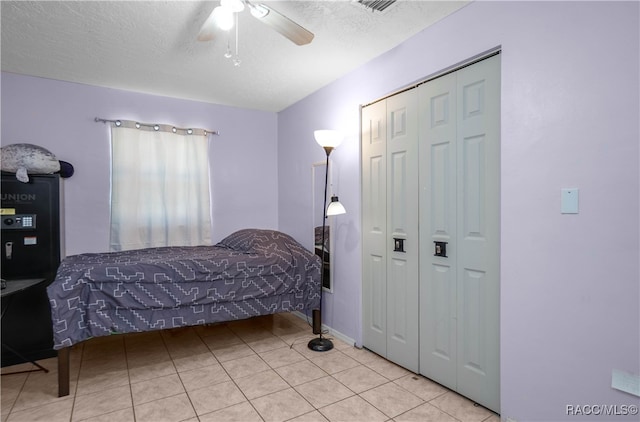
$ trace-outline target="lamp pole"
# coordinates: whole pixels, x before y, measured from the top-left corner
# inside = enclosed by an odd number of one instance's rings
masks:
[[[327,209],[327,195],[328,183],[329,161],[329,156],[333,149],[331,146],[323,146],[326,154],[325,178],[323,212],[322,238],[321,249],[322,253],[321,260],[321,272],[320,295],[319,309],[314,309],[312,316],[313,333],[319,335],[319,337],[312,339],[308,344],[308,348],[315,351],[330,351],[334,346],[331,340],[322,337],[322,305],[323,291],[325,276],[324,260],[325,240],[326,227]]]

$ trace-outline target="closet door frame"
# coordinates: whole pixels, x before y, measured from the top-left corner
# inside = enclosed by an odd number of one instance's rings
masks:
[[[500,413],[500,263],[500,48],[496,48],[368,105],[361,109],[363,268],[363,346],[411,370],[425,375]],[[398,217],[407,218],[409,214],[400,210],[403,201],[412,209],[408,193],[396,194],[413,183],[398,183],[399,179],[407,180],[407,174],[417,174],[417,225],[397,224]],[[393,104],[411,91],[416,92],[418,116],[415,148],[409,147],[410,141],[400,128],[412,118],[401,102]],[[399,247],[416,251],[417,290],[405,282],[411,278],[411,258]],[[489,109],[493,116],[489,127],[475,123],[482,107]],[[447,242],[447,257],[437,256],[434,241]],[[472,66],[488,71],[477,80],[466,80],[466,75],[474,73]],[[410,313],[418,323],[415,338],[410,335]],[[396,137],[408,143],[395,151],[391,146]],[[410,156],[418,157],[415,173],[409,173]],[[492,191],[490,200],[483,200],[485,188]],[[412,359],[412,347],[417,349],[417,364]],[[417,298],[418,305],[413,307],[410,296]],[[472,212],[460,209],[470,203]],[[437,124],[431,124],[425,115],[429,115]],[[419,237],[412,242],[412,230]],[[374,208],[385,213],[384,219]]]

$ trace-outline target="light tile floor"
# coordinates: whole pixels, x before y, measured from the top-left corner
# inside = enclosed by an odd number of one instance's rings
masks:
[[[307,341],[313,337],[308,323],[291,314],[280,314],[241,321],[197,327],[96,338],[75,346],[71,354],[71,396],[57,398],[57,366],[55,358],[40,361],[51,370],[1,376],[1,422],[28,421],[78,421],[141,422],[288,421],[303,422],[326,421],[386,421],[499,422],[498,415],[421,376],[412,373],[364,349],[358,349],[334,338],[335,349],[327,352],[315,352],[307,349]],[[30,368],[31,363],[2,368],[3,374]]]

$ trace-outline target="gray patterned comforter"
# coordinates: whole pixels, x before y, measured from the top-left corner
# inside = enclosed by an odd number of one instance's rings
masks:
[[[90,338],[116,333],[137,332],[241,319],[280,312],[313,309],[319,305],[320,259],[288,235],[272,230],[245,229],[232,234],[214,246],[178,247],[167,247],[106,253],[92,253],[69,256],[62,261],[55,280],[47,289],[51,305],[54,337],[54,349],[60,349]]]

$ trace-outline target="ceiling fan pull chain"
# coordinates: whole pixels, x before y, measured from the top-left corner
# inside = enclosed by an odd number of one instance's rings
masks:
[[[235,66],[239,66],[241,62],[240,58],[239,57],[239,18],[238,13],[235,13],[235,31],[236,35],[235,39],[236,43],[235,54],[236,52],[233,62]]]
[[[224,57],[228,59],[232,57],[232,53],[230,47],[230,38],[228,34],[227,35],[227,49],[224,55]]]

